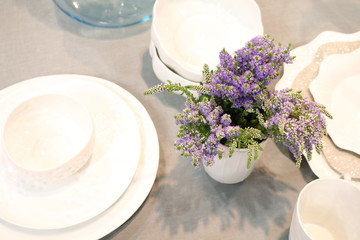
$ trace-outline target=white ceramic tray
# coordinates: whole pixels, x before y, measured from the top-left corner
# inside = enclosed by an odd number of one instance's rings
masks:
[[[155,128],[147,112],[138,100],[129,93],[120,87],[108,81],[93,77],[76,75],[58,75],[49,77],[53,78],[70,79],[89,82],[100,85],[98,87],[105,87],[123,99],[130,108],[135,116],[138,129],[140,130],[141,140],[140,160],[133,178],[126,190],[116,202],[106,210],[94,217],[82,223],[62,229],[44,230],[27,229],[10,224],[4,221],[0,220],[0,229],[1,237],[8,239],[28,239],[32,240],[45,239],[98,239],[106,235],[121,225],[133,215],[143,202],[147,196],[154,182],[158,166],[159,155],[158,142]],[[0,103],[2,99],[2,92],[0,92]],[[115,187],[119,185],[118,181],[117,183],[113,183]],[[92,195],[96,197],[98,193]]]
[[[360,47],[360,31],[352,34],[346,34],[335,32],[325,31],[320,34],[313,40],[309,43],[303,46],[297,48],[291,51],[291,55],[296,56],[295,63],[285,65],[284,70],[284,74],[275,87],[278,90],[286,88],[292,88],[295,90],[302,90],[303,95],[307,97],[312,98],[309,88],[310,83],[317,76],[320,65],[324,59],[333,54],[345,54],[354,51]],[[319,178],[326,177],[341,177],[345,174],[348,174],[354,178],[359,179],[360,173],[360,158],[358,155],[349,153],[335,147],[330,139],[326,139],[324,151],[327,155],[314,153],[312,159],[309,163],[312,170]]]

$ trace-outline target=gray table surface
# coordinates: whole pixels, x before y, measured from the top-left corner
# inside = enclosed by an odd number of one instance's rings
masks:
[[[151,21],[123,29],[99,29],[76,22],[59,11],[50,0],[2,0],[0,11],[0,89],[21,81],[38,76],[57,74],[81,74],[94,76],[109,80],[121,86],[139,99],[148,111],[156,127],[160,144],[160,163],[156,180],[148,197],[136,213],[124,224],[103,239],[126,239],[287,239],[293,210],[299,191],[309,182],[317,178],[305,163],[301,169],[297,169],[287,150],[270,141],[255,170],[245,182],[233,185],[224,185],[211,180],[202,169],[194,169],[187,159],[180,158],[172,145],[176,137],[177,130],[172,117],[181,110],[183,105],[183,97],[164,94],[152,96],[142,96],[145,89],[159,83],[152,69],[151,59],[148,51]],[[360,0],[280,0],[276,1],[256,0],[261,10],[265,33],[269,34],[282,43],[293,43],[293,48],[308,43],[323,31],[328,30],[346,33],[352,33],[360,30]]]

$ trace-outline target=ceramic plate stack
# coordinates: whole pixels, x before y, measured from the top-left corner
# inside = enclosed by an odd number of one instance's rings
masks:
[[[78,171],[70,176],[54,181],[39,181],[25,178],[14,171],[4,158],[0,158],[0,231],[3,239],[99,239],[117,228],[130,218],[143,202],[147,196],[155,180],[159,157],[157,135],[153,124],[147,112],[138,100],[122,88],[108,81],[93,77],[77,75],[56,75],[36,78],[18,83],[0,91],[0,123],[2,133],[6,117],[16,105],[35,96],[51,94],[69,97],[76,100],[86,108],[90,114],[94,125],[95,137],[92,155],[89,161]]]
[[[335,119],[328,120],[328,128],[329,136],[324,139],[324,148],[321,154],[314,153],[309,164],[313,172],[320,178],[350,176],[358,184],[360,180],[360,140],[359,136],[360,132],[360,94],[359,89],[360,85],[360,69],[357,64],[360,60],[360,32],[349,34],[345,34],[327,31],[320,34],[312,41],[308,44],[295,49],[290,53],[297,58],[294,63],[285,66],[284,74],[276,86],[277,90],[285,88],[292,88],[295,90],[301,90],[305,96],[326,106]]]
[[[150,54],[152,58],[153,69],[158,78],[163,82],[170,80],[184,85],[197,84],[202,80],[202,72],[204,64],[208,64],[214,70],[219,60],[219,52],[224,48],[231,53],[244,46],[244,44],[255,36],[263,34],[263,29],[259,7],[254,0],[244,0],[238,1],[226,0],[222,1],[212,0],[185,0],[181,1],[163,0],[156,0],[153,10],[153,18],[151,32]]]

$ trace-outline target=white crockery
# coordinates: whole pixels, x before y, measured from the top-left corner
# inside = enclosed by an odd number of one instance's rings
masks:
[[[152,66],[155,74],[159,79],[161,81],[166,84],[168,80],[172,81],[174,83],[179,83],[182,85],[198,85],[199,83],[191,81],[186,79],[174,72],[170,69],[162,62],[157,53],[157,50],[153,42],[151,42],[149,47],[149,51],[152,58]]]
[[[54,75],[34,78],[17,83],[0,91],[0,125],[4,124],[6,117],[14,107],[31,98],[44,94],[59,94],[75,99],[88,109],[94,125],[96,137],[91,158],[79,171],[72,175],[54,182],[46,182],[32,181],[19,177],[18,172],[11,170],[4,158],[0,157],[0,219],[0,224],[4,221],[20,227],[24,229],[53,231],[64,228],[70,228],[87,221],[102,213],[116,202],[128,188],[135,173],[140,159],[141,138],[137,119],[132,109],[122,97],[113,90],[98,83],[90,77],[75,75]]]
[[[180,75],[187,79],[198,82],[202,79],[203,64],[208,64],[211,69],[215,68],[219,60],[218,55],[220,51],[224,48],[231,53],[244,46],[245,42],[249,41],[255,36],[263,34],[263,28],[261,20],[261,14],[258,6],[254,0],[242,0],[238,1],[226,0],[219,1],[215,0],[157,0],[153,9],[153,19],[151,31],[151,37],[155,45],[158,49],[160,58],[164,63],[173,69]]]
[[[61,75],[57,76],[50,76],[47,78],[60,78],[64,83],[64,79],[70,79],[70,82],[77,80],[96,84],[100,90],[104,87],[111,91],[102,97],[114,93],[124,101],[136,118],[137,125],[141,133],[141,140],[139,152],[141,153],[140,159],[134,177],[124,193],[120,198],[105,211],[86,221],[72,227],[45,231],[41,230],[25,230],[24,228],[9,224],[0,220],[0,229],[1,237],[5,239],[50,240],[76,239],[79,240],[95,240],[103,237],[127,221],[136,211],[141,205],[146,198],[150,191],[155,179],[158,167],[159,159],[159,145],[156,130],[150,117],[143,105],[131,94],[116,84],[105,80],[89,76],[75,75]],[[21,85],[18,85],[5,91],[0,91],[0,111],[3,103],[2,98],[13,100],[17,97],[15,93]],[[98,190],[107,189],[112,192],[117,191],[117,186],[122,185],[122,181],[112,179],[112,181],[105,184]],[[110,165],[108,173],[123,174],[117,170],[110,170],[114,165],[107,162],[102,162],[105,164],[94,164],[94,173],[101,169]],[[91,196],[93,198],[99,196],[98,203],[102,203],[105,200],[102,192]],[[91,198],[81,201],[81,206],[86,205]],[[114,163],[121,161],[122,158],[114,156]],[[71,85],[78,95],[78,90],[75,86]],[[99,180],[97,176],[93,183],[97,184]],[[101,109],[94,109],[95,112],[102,110]],[[35,85],[32,81],[30,86]],[[28,84],[25,88],[29,89]]]
[[[67,96],[55,94],[45,94],[26,100],[15,107],[8,117],[3,128],[2,144],[4,155],[13,168],[24,178],[42,181],[53,181],[67,177],[78,171],[88,160],[92,154],[94,139],[94,129],[92,119],[90,114],[84,106],[77,101]]]
[[[360,41],[360,31],[354,33],[348,34],[330,31],[324,31],[310,42],[291,51],[291,55],[297,57],[293,64],[286,64],[284,67],[284,74],[274,88],[278,90],[286,88],[293,88],[295,83],[305,78],[299,76],[303,73],[309,73],[307,69],[316,59],[320,49],[329,44],[338,44],[343,46],[349,44]],[[342,176],[342,174],[334,169],[329,163],[323,153],[318,154],[314,151],[312,155],[311,161],[308,161],[310,167],[314,174],[320,178],[338,178]],[[360,182],[353,182],[359,187],[360,187]],[[296,90],[301,90],[306,91],[305,88],[295,89]],[[325,59],[329,56],[324,56]]]
[[[289,235],[289,240],[312,240],[335,239],[343,239],[354,240],[359,238],[360,234],[360,222],[357,220],[360,215],[360,189],[356,187],[350,182],[342,179],[325,178],[315,180],[306,185],[302,190],[299,195],[293,214]]]
[[[360,68],[357,66],[360,61],[360,49],[359,49],[351,53],[345,54],[335,54],[328,57],[321,64],[318,76],[312,81],[309,88],[316,101],[326,106],[328,111],[333,115],[333,119],[328,121],[328,132],[335,144],[340,147],[354,152],[360,154],[360,97]]]

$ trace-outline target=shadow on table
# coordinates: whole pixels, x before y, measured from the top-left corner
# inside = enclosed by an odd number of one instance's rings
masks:
[[[152,58],[150,54],[147,50],[143,56],[143,64],[142,75],[144,79],[148,89],[155,86],[163,83],[156,75],[154,72],[152,64]],[[157,93],[152,96],[154,96],[158,98],[164,105],[172,107],[180,111],[183,109],[186,98],[183,96],[176,94],[171,94],[167,92],[163,92],[161,93]],[[167,80],[171,80],[173,79],[169,79]]]
[[[301,168],[299,169],[302,176],[305,182],[308,183],[318,178],[312,171],[309,164],[307,160],[303,155],[302,157]],[[283,145],[280,143],[275,143],[276,148],[285,156],[291,161],[294,163],[294,167],[295,167],[296,161],[294,157],[291,154],[288,148],[287,148]]]
[[[278,240],[288,240],[289,238],[289,232],[290,228],[287,228],[281,235]]]
[[[242,183],[228,185],[219,183],[213,180],[204,172],[203,168],[193,169],[187,160],[181,159],[173,171],[166,175],[159,178],[160,184],[153,196],[158,200],[157,209],[158,219],[162,223],[163,227],[169,230],[171,235],[176,235],[179,231],[192,232],[203,225],[211,225],[218,228],[222,231],[234,226],[236,223],[238,229],[244,229],[246,225],[250,224],[253,228],[262,229],[264,233],[268,233],[271,225],[275,224],[280,227],[284,227],[287,222],[286,216],[292,209],[291,201],[286,198],[285,194],[289,191],[296,192],[297,190],[291,186],[277,179],[264,167],[255,168],[251,175]]]

